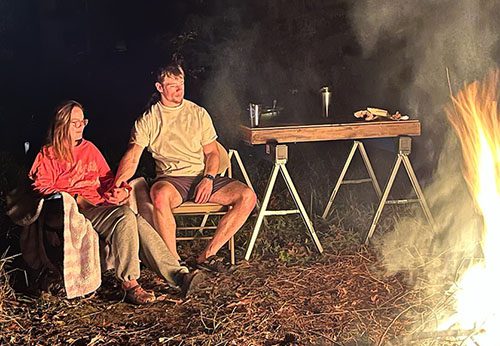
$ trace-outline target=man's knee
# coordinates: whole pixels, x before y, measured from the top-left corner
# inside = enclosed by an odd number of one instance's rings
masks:
[[[257,199],[255,192],[247,186],[241,191],[240,198],[240,200],[243,205],[251,209],[255,207]]]
[[[170,184],[166,184],[164,183],[160,185],[155,184],[151,189],[150,194],[152,202],[154,207],[161,210],[169,210],[174,208],[181,204],[182,200],[179,194],[175,188]]]

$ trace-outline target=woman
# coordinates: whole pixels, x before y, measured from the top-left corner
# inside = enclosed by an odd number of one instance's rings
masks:
[[[156,231],[143,219],[126,206],[121,205],[126,201],[130,192],[129,186],[125,184],[120,187],[111,189],[114,176],[103,156],[94,144],[83,138],[83,131],[88,122],[84,115],[82,105],[75,101],[67,101],[57,108],[49,133],[47,143],[38,154],[30,171],[29,175],[33,182],[34,189],[46,196],[59,192],[65,192],[75,197],[80,211],[91,222],[94,229],[110,246],[115,259],[116,276],[125,292],[125,300],[135,304],[145,304],[155,301],[154,293],[144,290],[137,281],[140,274],[140,260],[173,286],[180,286],[185,294],[192,284],[198,272],[188,273],[187,267],[182,267],[169,251]]]

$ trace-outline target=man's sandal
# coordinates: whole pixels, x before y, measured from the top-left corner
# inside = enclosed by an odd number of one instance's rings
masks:
[[[204,270],[210,272],[220,273],[224,273],[229,271],[231,264],[229,263],[223,258],[216,255],[215,255],[208,257],[204,262],[200,263],[196,263],[196,268]]]
[[[154,293],[149,291],[144,290],[139,284],[128,289],[124,289],[125,295],[125,296],[124,300],[129,303],[136,305],[142,305],[151,303],[155,301],[156,299]]]
[[[187,273],[181,273],[180,280],[181,295],[183,298],[187,298],[193,293],[199,290],[201,284],[207,279],[205,274],[199,270],[194,270]]]

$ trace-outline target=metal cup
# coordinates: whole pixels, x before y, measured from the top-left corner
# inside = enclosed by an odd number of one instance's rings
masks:
[[[320,89],[322,100],[322,113],[323,117],[328,118],[330,114],[332,92],[330,90],[328,86],[325,86]]]
[[[259,125],[261,113],[262,109],[260,104],[249,103],[249,109],[250,121],[251,127],[258,127]]]

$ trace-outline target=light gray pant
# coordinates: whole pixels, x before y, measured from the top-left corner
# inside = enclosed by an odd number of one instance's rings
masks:
[[[129,281],[140,277],[140,261],[173,286],[179,286],[179,274],[188,272],[187,268],[180,265],[168,249],[162,239],[153,227],[139,215],[136,215],[128,206],[98,206],[80,212],[91,222],[93,227],[100,236],[111,248],[111,252],[115,259],[114,265],[117,278],[121,281]]]

